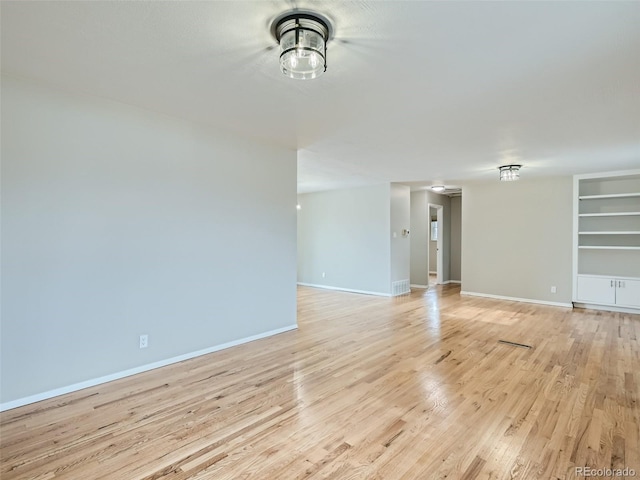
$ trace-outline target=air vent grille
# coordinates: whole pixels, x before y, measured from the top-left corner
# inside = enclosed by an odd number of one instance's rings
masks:
[[[405,279],[407,280],[403,280],[392,282],[392,295],[397,296],[406,294],[410,293],[410,283],[409,279]]]

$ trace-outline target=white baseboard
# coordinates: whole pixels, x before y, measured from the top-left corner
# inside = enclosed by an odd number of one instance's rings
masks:
[[[495,299],[511,301],[515,301],[527,303],[531,303],[538,304],[569,308],[573,308],[573,304],[571,303],[553,302],[540,300],[506,296],[489,294],[484,293],[461,291],[460,294],[463,295],[475,296]]]
[[[627,307],[621,307],[617,306],[605,305],[590,304],[578,302],[574,302],[574,307],[594,310],[609,311],[617,312],[621,313],[640,314],[640,309],[636,309]]]
[[[461,281],[457,280],[449,280],[438,285],[455,284],[461,284]],[[425,289],[429,288],[429,285],[413,284],[412,284],[409,286],[416,288],[425,288]]]
[[[92,379],[22,398],[0,404],[0,412],[12,409],[80,390],[148,371],[225,349],[282,333],[297,329],[297,325],[291,325],[259,334],[218,345],[197,351],[162,360],[123,371]]]
[[[297,285],[330,290],[341,291],[352,293],[364,294],[369,295],[389,297],[393,296],[389,293],[387,293],[368,291],[354,289],[350,289],[325,285],[313,284],[302,282],[297,282]]]

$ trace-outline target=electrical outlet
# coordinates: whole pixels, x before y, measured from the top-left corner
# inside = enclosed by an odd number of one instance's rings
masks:
[[[556,292],[557,294],[557,290],[556,286],[551,286],[551,290],[550,288],[551,293],[555,294]]]
[[[146,334],[142,335],[140,335],[139,340],[139,347],[140,349],[147,348],[148,346],[148,335]]]
[[[325,278],[326,274],[325,272],[322,272],[322,278]]]

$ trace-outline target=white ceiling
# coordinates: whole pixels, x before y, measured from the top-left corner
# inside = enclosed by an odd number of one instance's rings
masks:
[[[3,73],[43,81],[62,89],[100,96],[298,149],[298,190],[304,192],[387,181],[452,184],[471,179],[497,178],[497,166],[504,163],[523,163],[522,176],[556,175],[640,167],[640,2],[515,2],[347,1],[226,1],[203,2],[1,1],[1,61]],[[286,78],[278,70],[278,52],[268,30],[272,19],[293,7],[316,10],[334,21],[335,37],[328,45],[328,71],[317,80],[299,81]]]

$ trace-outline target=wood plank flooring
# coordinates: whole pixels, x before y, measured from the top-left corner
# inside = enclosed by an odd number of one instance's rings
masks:
[[[415,290],[408,296],[384,298],[299,287],[299,330],[293,331],[0,414],[2,480],[99,479],[368,479],[578,479],[575,467],[634,469],[640,479],[640,315],[569,309],[461,296],[457,286],[440,286],[431,291]],[[497,343],[501,339],[533,346],[530,350]]]

